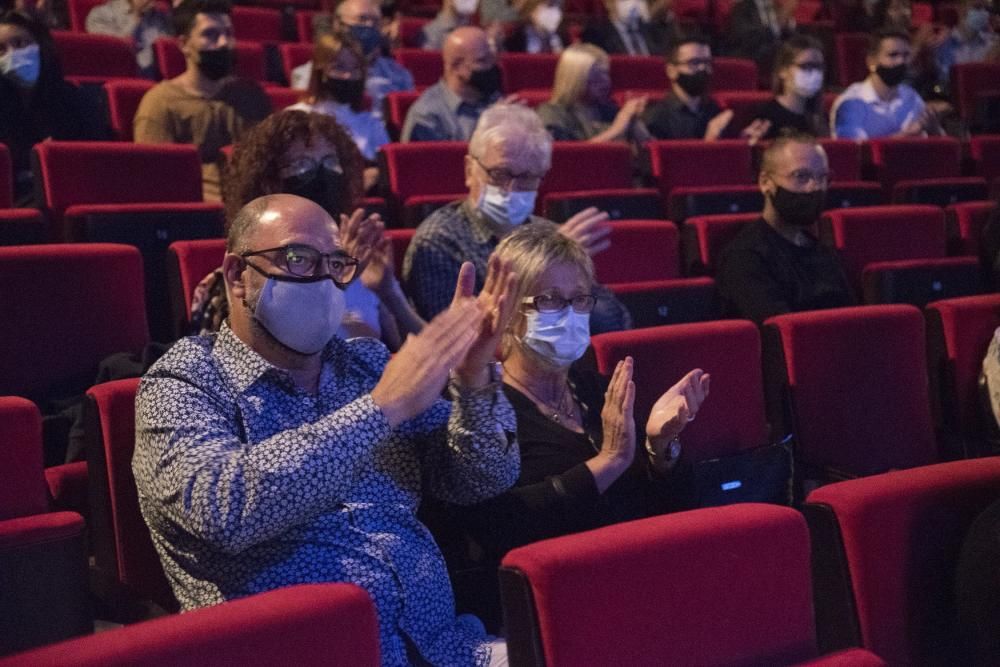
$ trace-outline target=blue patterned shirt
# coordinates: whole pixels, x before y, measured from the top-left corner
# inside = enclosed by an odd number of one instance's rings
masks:
[[[408,665],[406,640],[434,665],[487,665],[490,652],[482,627],[474,617],[456,617],[452,592],[443,559],[430,534],[415,516],[423,489],[444,500],[468,505],[507,490],[518,477],[519,463],[514,412],[497,385],[439,402],[422,414],[393,430],[370,395],[390,355],[375,339],[332,340],[322,354],[322,370],[317,394],[300,390],[287,372],[268,363],[224,325],[219,333],[182,339],[144,376],[137,395],[136,447],[133,465],[141,508],[167,575],[183,609],[188,610],[292,584],[348,581],[366,588],[377,606],[383,665]]]

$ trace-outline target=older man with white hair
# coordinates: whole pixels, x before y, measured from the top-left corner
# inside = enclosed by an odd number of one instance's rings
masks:
[[[391,360],[385,346],[371,338],[340,339],[335,333],[345,309],[344,290],[357,276],[368,245],[344,245],[334,220],[314,202],[292,195],[271,195],[249,202],[232,221],[222,269],[230,315],[218,334],[188,337],[175,344],[144,376],[136,400],[136,444],[133,466],[141,509],[176,597],[185,611],[297,583],[350,582],[367,589],[378,610],[382,665],[506,665],[503,641],[491,640],[476,617],[457,615],[443,557],[415,512],[424,494],[460,504],[476,502],[508,489],[519,474],[513,412],[501,388],[493,354],[514,309],[510,296],[514,279],[504,262],[492,261],[485,290],[473,298],[470,265],[460,271],[451,305],[404,345]],[[453,400],[440,399],[447,383]]]
[[[538,188],[551,165],[552,139],[536,113],[521,104],[498,103],[483,112],[471,138],[465,161],[465,182],[469,196],[437,210],[420,224],[407,250],[403,271],[406,288],[421,316],[429,319],[449,306],[449,296],[463,262],[472,262],[476,270],[476,292],[485,285],[488,258],[501,239],[516,227],[541,219],[533,215]],[[609,247],[608,214],[589,207],[560,226],[560,232],[580,242],[591,256]],[[626,308],[606,289],[597,287],[598,303],[591,317],[591,328],[594,333],[630,328],[631,319]]]

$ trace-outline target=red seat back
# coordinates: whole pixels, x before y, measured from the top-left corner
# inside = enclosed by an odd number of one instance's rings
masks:
[[[142,98],[154,84],[150,81],[130,80],[111,80],[104,83],[104,87],[108,99],[110,122],[111,128],[116,138],[122,141],[133,141],[133,123],[134,117]]]
[[[58,220],[69,206],[84,204],[202,202],[201,163],[194,145],[136,144],[113,142],[66,142],[46,141],[35,146],[45,206]],[[108,178],[108,172],[114,172],[115,178]]]
[[[930,206],[880,206],[840,209],[827,211],[821,221],[821,234],[837,251],[850,281],[856,286],[860,286],[860,276],[866,264],[879,261],[937,258],[945,256],[947,247],[946,230],[943,209]]]
[[[260,42],[277,42],[283,40],[282,16],[279,10],[270,8],[241,6],[237,5],[232,7],[231,16],[235,37],[239,40],[248,40]]]
[[[555,72],[559,57],[555,54],[505,53],[501,55],[499,63],[503,74],[504,91],[517,91],[523,89],[541,89],[546,88],[551,91],[554,81]]]
[[[714,57],[713,62],[712,89],[716,91],[745,90],[753,90],[757,88],[758,74],[758,67],[752,60],[740,58],[722,57]]]
[[[70,22],[70,29],[75,32],[82,33],[86,32],[86,19],[92,9],[97,6],[103,4],[105,0],[68,0],[67,6]]]
[[[950,254],[970,256],[980,256],[983,251],[983,231],[997,205],[991,201],[974,201],[952,204],[946,208],[946,220],[948,227],[949,246]]]
[[[639,423],[644,423],[652,406],[661,395],[693,368],[701,368],[712,375],[712,392],[699,412],[699,418],[686,427],[684,433],[685,456],[692,461],[706,460],[764,444],[768,436],[765,412],[760,354],[760,338],[757,328],[748,321],[731,320],[666,326],[603,334],[592,337],[599,372],[610,375],[618,361],[630,354],[635,360],[636,401],[635,414]]]
[[[977,173],[991,183],[1000,177],[1000,135],[981,135],[972,137],[969,142],[970,153],[976,163]],[[1000,88],[1000,81],[996,84]]]
[[[92,76],[113,78],[118,77],[138,77],[137,65],[133,48],[129,41],[113,36],[60,31],[53,31],[52,35],[55,42],[64,76]]]
[[[663,59],[655,56],[645,56],[611,55],[609,61],[612,89],[616,91],[628,89],[655,89],[662,90],[669,87]]]
[[[553,143],[551,167],[542,181],[539,191],[539,198],[543,199],[547,193],[587,190],[632,188],[631,151],[627,145],[615,143],[560,142]]]
[[[0,466],[3,482],[0,486],[0,521],[49,512],[49,504],[43,471],[43,450],[41,414],[35,404],[23,398],[11,396],[0,396]]]
[[[961,117],[967,121],[974,121],[977,110],[978,96],[983,93],[1000,91],[1000,63],[977,62],[952,65],[951,76],[952,97]]]
[[[387,129],[394,129],[397,137],[404,124],[407,113],[409,109],[416,101],[419,97],[420,93],[413,91],[398,91],[389,93],[385,97],[384,103],[386,106],[385,112]]]
[[[415,86],[419,88],[436,84],[443,74],[443,63],[441,51],[426,51],[422,49],[400,48],[395,51],[394,55],[396,60],[408,70],[413,76]]]
[[[314,16],[320,12],[309,10],[297,10],[295,13],[295,21],[297,37],[299,42],[304,43],[311,44],[313,40],[312,29],[312,21]]]
[[[987,349],[995,331],[1000,324],[1000,295],[990,294],[937,301],[927,305],[929,340],[932,353],[932,374],[936,374],[936,381],[944,423],[951,433],[957,432],[966,437],[984,435],[987,431],[986,424],[982,423],[978,380]]]
[[[842,87],[846,87],[867,77],[868,73],[865,57],[868,48],[869,34],[863,32],[851,33],[837,33],[834,37],[834,60],[837,84]]]
[[[275,113],[299,102],[303,92],[290,88],[275,86],[269,86],[263,89],[271,103],[272,109]]]
[[[265,58],[263,44],[244,40],[236,43],[235,47],[236,55],[235,74],[240,77],[260,82],[266,81]],[[170,79],[179,75],[185,70],[186,64],[184,56],[176,40],[169,38],[156,39],[153,46],[159,73],[162,79]]]
[[[467,150],[466,142],[424,142],[404,144],[389,144],[381,147],[386,159],[390,191],[402,204],[409,198],[418,195],[439,195],[466,192],[464,173],[464,160]],[[434,164],[434,169],[427,169],[428,164]]]
[[[401,43],[403,47],[416,48],[421,46],[422,34],[424,26],[431,21],[426,18],[405,16],[400,18],[399,30]]]
[[[733,111],[733,117],[729,124],[729,128],[741,130],[758,117],[757,113],[760,108],[774,97],[772,92],[767,91],[745,90],[721,90],[713,94],[713,98],[718,102],[720,106]]]
[[[1000,496],[1000,459],[994,457],[934,465],[824,486],[808,495],[806,509],[816,534],[834,535],[842,546],[814,552],[818,567],[843,572],[848,583],[836,592],[845,595],[857,628],[857,641],[893,665],[942,664],[961,662],[955,652],[955,613],[953,604],[956,564],[964,536],[975,517]],[[820,597],[818,613],[822,614],[825,600]]]
[[[910,180],[960,177],[961,173],[961,145],[958,140],[950,137],[918,137],[914,138],[876,139],[869,141],[872,163],[877,171],[880,180],[888,190],[899,181]]]
[[[800,461],[807,466],[831,469],[850,475],[866,475],[891,469],[911,467],[936,462],[937,455],[929,404],[923,319],[919,309],[905,305],[859,307],[796,313],[774,317],[764,322],[770,358],[783,360],[781,380],[788,403]]]
[[[175,311],[174,315],[179,332],[187,330],[187,326],[190,322],[191,303],[194,290],[198,283],[210,273],[220,267],[225,253],[226,239],[208,239],[206,240],[176,241],[168,247],[168,278],[171,282],[171,302]]]
[[[737,214],[690,217],[685,222],[685,237],[686,261],[691,273],[714,275],[719,256],[723,249],[748,224],[758,219],[760,215],[756,213]]]
[[[594,261],[597,281],[602,284],[612,284],[670,279],[680,277],[678,228],[672,222],[657,220],[617,220],[611,223],[611,246],[594,257]]]
[[[415,229],[389,229],[385,231],[385,236],[390,240],[392,247],[394,266],[396,276],[400,278],[403,274],[403,265],[406,251],[416,231]]]
[[[808,531],[803,517],[793,509],[759,504],[746,504],[684,512],[614,525],[592,531],[546,540],[510,551],[501,564],[501,584],[508,634],[508,648],[512,664],[543,664],[555,667],[575,665],[754,664],[788,664],[817,655],[813,614]],[[670,563],[670,576],[650,576]]]
[[[827,156],[831,180],[835,182],[853,182],[862,180],[862,153],[861,144],[853,140],[824,138],[818,141],[822,145]]]
[[[649,147],[652,170],[661,191],[666,196],[674,187],[689,186],[747,185],[753,183],[752,153],[750,146],[743,140],[726,140],[711,142],[699,140],[671,140],[650,142]]]
[[[311,44],[305,43],[283,43],[278,46],[284,76],[288,82],[292,82],[292,71],[296,68],[310,61],[311,60],[314,48]]]
[[[164,667],[183,664],[239,664],[251,667],[279,664],[293,664],[305,667],[334,664],[349,664],[361,667],[376,667],[379,663],[378,628],[374,606],[365,590],[351,584],[332,583],[291,586],[179,615],[173,615],[50,646],[0,662],[7,667],[14,665],[48,665],[52,667],[121,667],[140,664],[149,667]]]
[[[0,247],[0,310],[4,315],[4,325],[0,331],[0,395],[11,394],[29,397],[43,397],[55,392],[65,395],[80,392],[94,381],[99,361],[116,352],[139,353],[148,339],[144,300],[142,262],[138,249],[128,246],[94,243]]]

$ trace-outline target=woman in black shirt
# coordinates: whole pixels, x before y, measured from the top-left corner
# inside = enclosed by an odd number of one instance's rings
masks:
[[[822,94],[825,67],[822,46],[815,38],[804,35],[795,35],[783,43],[776,57],[774,72],[774,98],[758,110],[756,119],[770,121],[770,127],[762,139],[769,140],[788,132],[805,133],[820,136],[827,134],[827,126],[822,109]]]

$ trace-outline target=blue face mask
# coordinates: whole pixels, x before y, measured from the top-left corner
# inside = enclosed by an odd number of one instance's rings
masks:
[[[479,210],[494,222],[506,225],[517,226],[523,223],[531,214],[534,209],[537,195],[537,191],[515,191],[507,192],[494,185],[487,185],[480,199]]]
[[[971,9],[966,13],[965,22],[966,28],[972,32],[980,32],[985,31],[989,28],[990,15],[989,11],[985,9]]]
[[[350,29],[352,34],[359,42],[365,55],[369,56],[380,48],[382,43],[382,36],[378,28],[372,26],[358,25],[352,25]]]
[[[38,44],[31,44],[22,48],[9,50],[4,56],[0,57],[0,73],[10,79],[17,85],[23,88],[31,88],[36,84],[40,74],[40,53]]]

